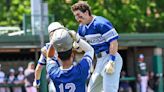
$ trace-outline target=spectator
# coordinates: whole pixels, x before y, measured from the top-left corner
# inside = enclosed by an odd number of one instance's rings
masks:
[[[14,82],[16,79],[15,75],[15,71],[12,67],[9,71],[9,76],[7,82],[9,84],[14,84]],[[16,92],[15,89],[15,87],[10,87],[10,88],[6,90],[9,92]]]
[[[35,69],[34,71],[35,66],[34,62],[30,62],[29,61],[28,66],[25,71],[24,73],[25,75],[25,84],[26,92],[37,92],[37,90],[34,86],[33,88],[34,74]]]
[[[19,73],[18,74],[15,82],[13,83],[18,84],[24,84],[24,77],[25,79],[24,75],[23,71],[24,71],[23,67],[19,67],[18,70]],[[23,90],[23,86],[20,87],[17,87],[15,88],[16,92],[23,92],[22,88]]]
[[[147,90],[148,79],[147,70],[146,63],[144,61],[144,55],[142,54],[140,54],[138,60],[138,70],[137,68],[138,72],[138,73],[140,77],[138,78],[140,78],[140,82],[141,92],[146,92]]]
[[[5,84],[5,74],[1,69],[1,63],[0,66],[0,85],[3,84]],[[0,92],[6,92],[5,89],[5,87],[0,87]]]
[[[132,92],[132,88],[130,86],[128,81],[124,80],[123,79],[120,83],[119,92]],[[126,73],[127,72],[123,71],[121,72],[121,76],[119,77],[123,78],[127,77]]]

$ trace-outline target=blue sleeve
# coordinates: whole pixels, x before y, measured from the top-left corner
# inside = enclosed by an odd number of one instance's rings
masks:
[[[90,56],[86,55],[81,59],[81,61],[79,63],[80,68],[81,66],[82,75],[84,78],[88,78],[90,74],[90,69],[92,65],[92,60]]]
[[[84,37],[85,35],[85,31],[83,31],[83,26],[81,25],[79,25],[77,33],[78,33],[80,37]]]
[[[107,42],[109,43],[114,40],[118,39],[118,37],[119,37],[117,32],[113,26],[109,21],[105,21],[105,22],[98,24],[97,23],[97,28],[100,33],[102,34],[102,36],[106,41]]]
[[[39,60],[38,59],[38,64],[42,65],[46,65],[46,57],[42,54],[41,53]]]
[[[61,76],[60,75],[60,69],[57,62],[59,62],[57,60],[49,59],[48,58],[46,68],[50,78],[53,80],[57,77]]]
[[[81,26],[79,26],[77,32],[79,35],[80,36],[82,36],[82,31],[81,33],[82,29],[81,31]]]
[[[38,61],[38,64],[42,65],[46,65],[46,58],[43,54],[42,51]],[[45,43],[47,44],[43,47],[41,48],[46,48],[46,50],[48,50],[49,44],[50,43]]]

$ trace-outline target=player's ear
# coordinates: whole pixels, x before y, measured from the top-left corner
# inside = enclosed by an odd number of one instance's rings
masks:
[[[72,50],[71,57],[73,60],[75,56],[75,55],[73,51]]]
[[[74,53],[72,51],[71,56],[72,57],[74,57]]]

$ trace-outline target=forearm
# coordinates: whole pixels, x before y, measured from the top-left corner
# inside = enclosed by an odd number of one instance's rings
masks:
[[[78,43],[80,48],[85,51],[85,54],[89,54],[87,55],[91,56],[92,60],[94,55],[94,50],[91,45],[90,45],[85,41],[82,39],[80,39]]]
[[[115,55],[117,53],[118,49],[118,44],[117,40],[115,40],[110,43],[109,52],[110,55]]]
[[[43,67],[43,66],[38,64],[36,67],[35,72],[35,80],[40,80],[41,74]]]
[[[74,41],[76,41],[79,46],[83,51],[84,49],[85,54],[89,55],[93,60],[94,53],[94,50],[87,42],[82,39],[80,39],[80,35],[78,33],[77,35],[75,31],[69,31],[70,36],[72,37]]]

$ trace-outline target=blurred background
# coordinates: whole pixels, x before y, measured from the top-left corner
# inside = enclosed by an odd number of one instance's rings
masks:
[[[103,16],[113,23],[113,24],[120,36],[119,43],[119,52],[123,58],[123,62],[124,61],[121,75],[120,86],[120,92],[140,92],[140,88],[137,83],[142,81],[140,79],[140,74],[138,71],[138,65],[139,55],[143,54],[146,65],[146,70],[148,78],[148,85],[147,92],[164,92],[163,77],[163,70],[164,62],[163,64],[164,54],[164,27],[163,29],[164,21],[164,0],[87,0],[91,7],[92,13],[96,15]],[[19,92],[12,89],[16,87],[21,87],[22,92],[26,92],[23,89],[24,82],[20,81],[15,82],[14,78],[11,78],[12,82],[9,82],[9,78],[11,71],[16,79],[20,72],[19,68],[22,67],[23,69],[22,71],[27,68],[27,64],[32,61],[36,66],[40,53],[40,48],[47,42],[49,42],[48,33],[47,27],[51,22],[56,21],[60,22],[68,28],[73,30],[77,30],[78,24],[75,19],[71,11],[71,5],[77,2],[79,0],[0,0],[0,64],[1,68],[0,73],[0,92]],[[47,88],[48,81],[41,84],[38,92],[48,92],[48,86]],[[44,82],[46,73],[45,69],[42,73],[42,78]],[[1,88],[5,88],[5,91],[1,91]]]

